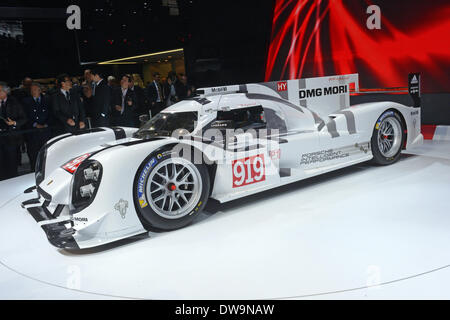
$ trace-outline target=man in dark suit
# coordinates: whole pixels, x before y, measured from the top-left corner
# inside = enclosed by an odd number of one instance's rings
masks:
[[[93,109],[92,104],[93,106],[93,93],[94,85],[92,72],[89,68],[84,71],[84,77],[83,75],[84,81],[82,82],[81,89],[81,96],[86,114],[86,118],[87,122],[86,123],[89,127],[90,128],[92,127]]]
[[[30,166],[32,171],[34,170],[37,156],[40,149],[51,137],[49,125],[50,119],[50,104],[48,96],[42,94],[41,85],[34,81],[31,86],[31,96],[23,99],[22,104],[28,120],[26,127],[28,129],[39,129],[25,135],[25,138],[27,146],[27,151],[30,161]]]
[[[96,70],[92,71],[94,85],[93,88],[92,114],[93,117],[92,122],[92,127],[110,126],[111,102],[112,93],[111,95],[111,89],[103,78],[102,74]]]
[[[140,87],[135,85],[133,78],[130,74],[125,75],[131,80],[129,83],[129,87],[130,91],[134,93],[135,95],[136,100],[134,125],[132,126],[139,127],[140,125],[139,116],[142,115],[149,115],[149,102],[146,94],[143,88]]]
[[[120,82],[121,86],[113,91],[113,106],[112,115],[113,125],[118,126],[135,127],[136,111],[137,105],[136,92],[132,90],[128,87],[132,80],[129,75],[124,75]]]
[[[153,75],[154,80],[151,82],[147,88],[147,94],[149,99],[150,105],[150,109],[152,114],[152,118],[154,116],[162,110],[165,106],[164,101],[165,101],[162,86],[160,82],[160,74],[156,71]]]
[[[57,81],[59,89],[52,97],[52,106],[54,114],[59,123],[59,133],[67,132],[72,133],[80,129],[85,129],[85,112],[80,97],[77,92],[72,90],[72,82],[67,74],[65,74],[58,76]]]
[[[92,121],[94,112],[93,111],[93,98],[92,94],[93,90],[91,85],[87,84],[83,84],[81,98],[83,102],[83,106],[85,111],[86,117],[86,126],[90,128],[92,127]]]
[[[174,71],[170,71],[167,76],[166,82],[163,85],[163,89],[165,100],[165,106],[167,107],[179,101],[176,91],[176,87],[177,83],[176,73]]]
[[[11,95],[15,97],[18,101],[22,101],[25,98],[31,96],[30,90],[31,86],[31,83],[34,81],[29,77],[25,77],[22,81],[22,82],[19,88],[12,90]]]
[[[179,74],[179,79],[176,83],[175,88],[179,100],[183,100],[191,96],[191,92],[190,87],[187,82],[187,78],[186,75],[182,74]]]
[[[83,75],[84,81],[83,80],[82,85],[88,85],[92,87],[93,81],[92,77],[93,79],[92,71],[90,69],[86,69],[84,72],[84,77]]]
[[[9,97],[10,89],[5,82],[0,82],[0,180],[8,179],[16,176],[18,168],[19,162],[18,154],[20,145],[23,141],[22,136],[14,133],[14,131],[19,130],[27,121],[26,116],[21,106],[14,97],[10,96]]]

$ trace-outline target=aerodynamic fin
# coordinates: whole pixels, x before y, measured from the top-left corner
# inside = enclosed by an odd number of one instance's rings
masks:
[[[421,105],[421,90],[420,73],[410,73],[408,77],[408,91],[410,95],[413,100],[413,107],[420,107]]]

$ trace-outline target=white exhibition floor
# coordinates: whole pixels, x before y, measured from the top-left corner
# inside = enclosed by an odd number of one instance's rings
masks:
[[[450,142],[426,141],[424,145],[403,156],[398,163],[387,167],[374,167],[367,164],[358,165],[225,204],[210,203],[205,214],[194,224],[178,231],[162,233],[79,252],[59,250],[49,244],[44,233],[27,211],[20,207],[20,202],[31,197],[21,192],[33,184],[33,175],[26,175],[0,183],[0,299],[100,299],[123,298],[168,299],[262,299],[271,298],[298,299],[303,298],[326,299],[395,299],[400,298],[427,299],[431,298],[450,299]]]

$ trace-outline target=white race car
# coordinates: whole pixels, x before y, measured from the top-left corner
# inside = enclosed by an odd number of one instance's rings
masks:
[[[151,119],[140,128],[102,127],[59,136],[49,141],[40,151],[35,171],[36,185],[24,192],[37,192],[37,197],[22,203],[44,230],[51,244],[59,248],[76,249],[96,246],[150,231],[168,231],[188,226],[204,208],[209,198],[225,202],[354,164],[370,160],[379,165],[391,164],[399,158],[401,150],[422,142],[423,137],[420,131],[420,90],[418,74],[410,74],[409,89],[416,106],[410,107],[393,102],[378,102],[349,106],[349,91],[358,92],[358,74],[199,89],[199,96],[172,105]]]

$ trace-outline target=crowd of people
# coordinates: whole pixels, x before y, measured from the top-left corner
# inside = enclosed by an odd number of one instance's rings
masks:
[[[185,75],[170,71],[166,79],[161,79],[161,75],[157,71],[153,75],[153,81],[148,83],[145,88],[136,85],[130,74],[124,74],[118,82],[112,75],[106,78],[100,71],[87,69],[81,79],[64,74],[58,75],[55,87],[48,89],[28,77],[24,79],[18,88],[12,89],[4,82],[0,82],[0,180],[8,179],[17,176],[23,149],[27,152],[30,162],[30,167],[33,172],[40,148],[52,137],[65,133],[73,133],[79,130],[96,127],[119,126],[136,127],[140,125],[140,116],[145,115],[153,116],[168,106],[192,96],[195,89],[189,85]]]

